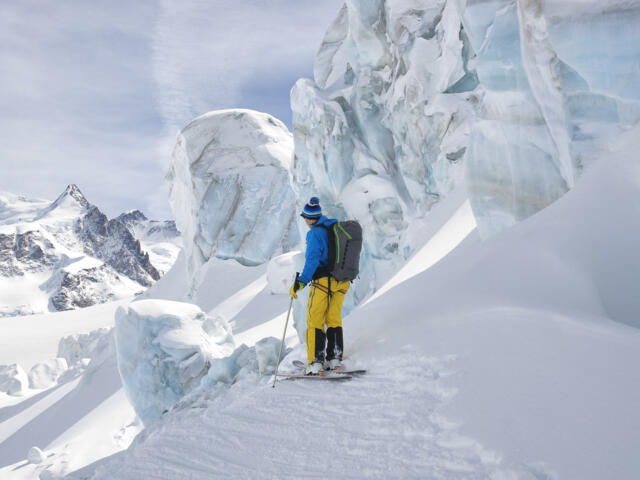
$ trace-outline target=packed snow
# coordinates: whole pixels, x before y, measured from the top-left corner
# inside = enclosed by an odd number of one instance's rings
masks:
[[[431,238],[450,237],[461,243],[440,261],[417,253],[407,265],[412,269],[390,281],[395,284],[345,318],[346,367],[367,368],[368,373],[343,385],[280,381],[273,390],[270,376],[239,375],[230,387],[207,385],[181,400],[175,408],[143,433],[126,454],[95,468],[95,480],[116,474],[123,479],[151,475],[158,478],[208,478],[227,475],[263,478],[327,474],[329,468],[355,478],[383,477],[414,478],[634,478],[640,475],[633,450],[640,440],[640,417],[637,413],[640,377],[635,367],[640,359],[640,333],[635,322],[640,313],[633,285],[637,285],[640,268],[635,251],[640,238],[637,222],[626,221],[639,215],[640,170],[633,160],[637,129],[611,148],[611,157],[589,168],[581,182],[558,202],[487,242],[480,242],[477,232],[468,234],[468,206],[461,205]],[[292,371],[291,359],[304,359],[304,350],[295,337],[287,337],[291,349],[282,364],[282,371]],[[321,438],[323,456],[308,455],[308,438]],[[586,207],[593,215],[580,215]]]

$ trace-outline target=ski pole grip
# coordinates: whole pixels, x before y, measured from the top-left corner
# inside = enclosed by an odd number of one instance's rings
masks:
[[[296,272],[295,281],[294,279],[294,284],[297,283],[300,273],[301,272]]]

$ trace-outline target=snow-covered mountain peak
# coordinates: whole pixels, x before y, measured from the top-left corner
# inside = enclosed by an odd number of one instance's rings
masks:
[[[96,206],[90,203],[75,184],[70,184],[55,201],[35,200],[8,193],[0,193],[0,316],[7,316],[83,307],[140,293],[160,278],[161,273],[168,270],[178,255],[180,239],[174,223],[149,221],[140,211],[133,211],[111,220]],[[152,262],[159,264],[159,271]]]
[[[82,207],[86,207],[90,204],[80,190],[78,186],[74,184],[69,184],[66,188],[64,192],[53,202],[53,205],[57,205],[68,204],[74,202],[78,205]]]
[[[23,195],[19,195],[8,192],[0,192],[0,225],[16,225],[22,223],[29,223],[43,218],[47,216],[55,210],[55,217],[67,217],[79,214],[91,205],[76,184],[70,184],[65,189],[53,202],[43,199],[29,198]]]
[[[139,210],[131,210],[118,216],[117,219],[127,224],[148,220],[146,216]]]
[[[84,212],[91,205],[86,198],[75,184],[69,184],[62,194],[47,207],[38,214],[37,219],[40,219],[51,215],[55,210],[55,217],[74,217]]]
[[[176,226],[175,221],[160,221],[148,219],[144,213],[139,210],[131,210],[120,215],[115,219],[126,226],[136,239],[140,241],[142,249],[149,254],[150,259],[152,263],[158,270],[162,274],[166,273],[173,265],[178,255],[182,245],[182,240],[181,235]]]

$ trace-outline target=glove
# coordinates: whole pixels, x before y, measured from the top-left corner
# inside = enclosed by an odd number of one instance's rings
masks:
[[[290,290],[290,294],[292,298],[297,299],[297,294],[296,292],[304,288],[306,284],[300,281],[295,281],[292,286]]]

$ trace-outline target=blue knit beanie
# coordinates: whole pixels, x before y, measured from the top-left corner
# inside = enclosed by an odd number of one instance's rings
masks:
[[[302,217],[309,219],[319,219],[322,215],[321,207],[320,206],[318,197],[311,197],[309,201],[305,206],[301,214]]]

